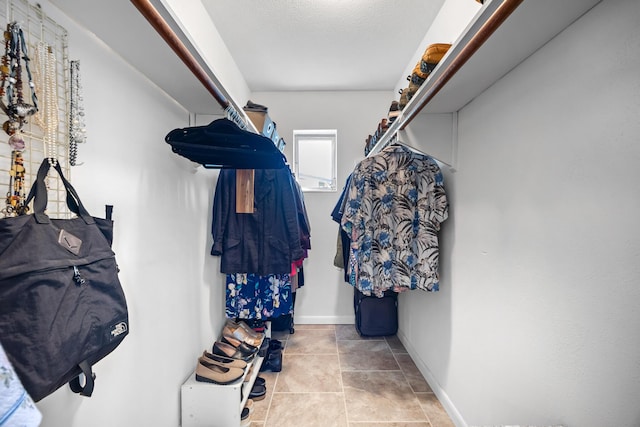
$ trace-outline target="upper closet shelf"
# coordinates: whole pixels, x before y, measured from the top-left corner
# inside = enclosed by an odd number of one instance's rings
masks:
[[[601,0],[491,0],[482,7],[419,89],[371,151],[370,155],[378,152],[388,145],[400,130],[406,130],[415,122],[428,121],[427,115],[457,112],[472,100],[597,4]],[[453,124],[456,119],[455,114],[451,114]]]
[[[163,2],[157,2],[157,7],[149,0],[130,0],[135,6],[199,81],[231,119],[239,125],[254,133],[261,134],[244,111],[234,101],[214,74],[201,57],[189,39]]]

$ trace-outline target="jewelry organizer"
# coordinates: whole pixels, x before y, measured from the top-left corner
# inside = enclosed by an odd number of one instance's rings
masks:
[[[24,195],[28,194],[40,164],[47,155],[48,150],[56,157],[66,177],[70,180],[69,145],[69,67],[67,43],[67,31],[52,19],[46,16],[40,7],[30,4],[24,0],[0,0],[0,15],[3,33],[7,30],[8,24],[14,22],[18,23],[23,32],[29,58],[31,71],[34,77],[35,89],[40,109],[36,115],[28,117],[21,131],[25,146],[22,154],[25,171],[23,186]],[[4,130],[0,132],[0,217],[7,216],[7,194],[14,190],[11,184],[12,147],[8,144],[9,136]],[[48,198],[47,213],[54,218],[67,218],[71,216],[66,204],[66,193],[64,187],[59,179],[49,179],[47,184],[49,189]],[[23,70],[23,91],[25,99],[30,98],[31,90],[28,84],[27,73]],[[8,119],[7,115],[0,109],[0,122],[5,123]],[[38,80],[48,85],[49,89],[37,86]],[[6,93],[2,99],[6,106]]]

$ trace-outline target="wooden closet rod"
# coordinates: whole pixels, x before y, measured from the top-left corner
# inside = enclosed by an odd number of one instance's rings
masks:
[[[220,91],[216,85],[209,77],[204,70],[164,19],[149,0],[130,0],[135,6],[178,56],[195,76],[213,96],[222,108],[226,109],[230,104],[226,98]]]
[[[467,61],[524,0],[505,0],[494,12],[458,54],[450,63],[447,68],[443,71],[435,82],[427,88],[427,92],[419,106],[408,114],[399,130],[404,130],[410,123],[422,110],[427,104],[445,85]]]

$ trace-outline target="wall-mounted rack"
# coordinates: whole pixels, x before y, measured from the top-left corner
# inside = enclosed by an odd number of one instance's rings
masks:
[[[31,62],[31,72],[44,76],[44,62],[38,62],[38,52],[50,52],[49,60],[53,59],[55,63],[53,69],[55,75],[52,81],[54,87],[49,87],[52,96],[50,100],[53,114],[57,111],[57,125],[53,126],[54,143],[53,152],[47,153],[48,141],[52,141],[51,136],[45,137],[46,133],[42,126],[43,120],[37,115],[31,116],[25,123],[21,131],[25,144],[25,149],[21,152],[25,173],[23,185],[24,195],[28,194],[42,160],[52,154],[56,157],[66,177],[71,180],[71,174],[69,150],[69,76],[68,39],[67,30],[50,17],[45,14],[41,7],[26,0],[0,0],[0,17],[3,23],[3,33],[10,22],[17,22],[23,30]],[[0,193],[3,197],[0,201],[0,217],[15,215],[15,211],[8,213],[6,196],[14,190],[11,173],[13,160],[12,148],[7,142],[10,136],[2,130],[2,142],[0,146]],[[61,180],[55,178],[48,180],[48,215],[55,218],[70,218],[72,214],[67,207],[65,188]],[[42,87],[36,87],[36,93],[40,102],[40,115],[44,112],[44,103],[45,95]],[[30,94],[28,80],[24,77],[24,94]],[[0,111],[0,125],[9,119],[4,112]]]
[[[601,0],[490,0],[481,8],[400,114],[368,154],[375,154],[397,139],[404,143],[430,155],[447,165],[455,169],[457,142],[457,112],[598,3]]]

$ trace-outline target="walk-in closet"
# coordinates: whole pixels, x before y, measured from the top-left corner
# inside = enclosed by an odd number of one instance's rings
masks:
[[[0,367],[0,426],[38,427],[640,427],[640,167],[640,3],[636,0],[273,0],[40,0],[0,0],[4,45],[0,67],[0,117],[4,144],[0,144]]]

